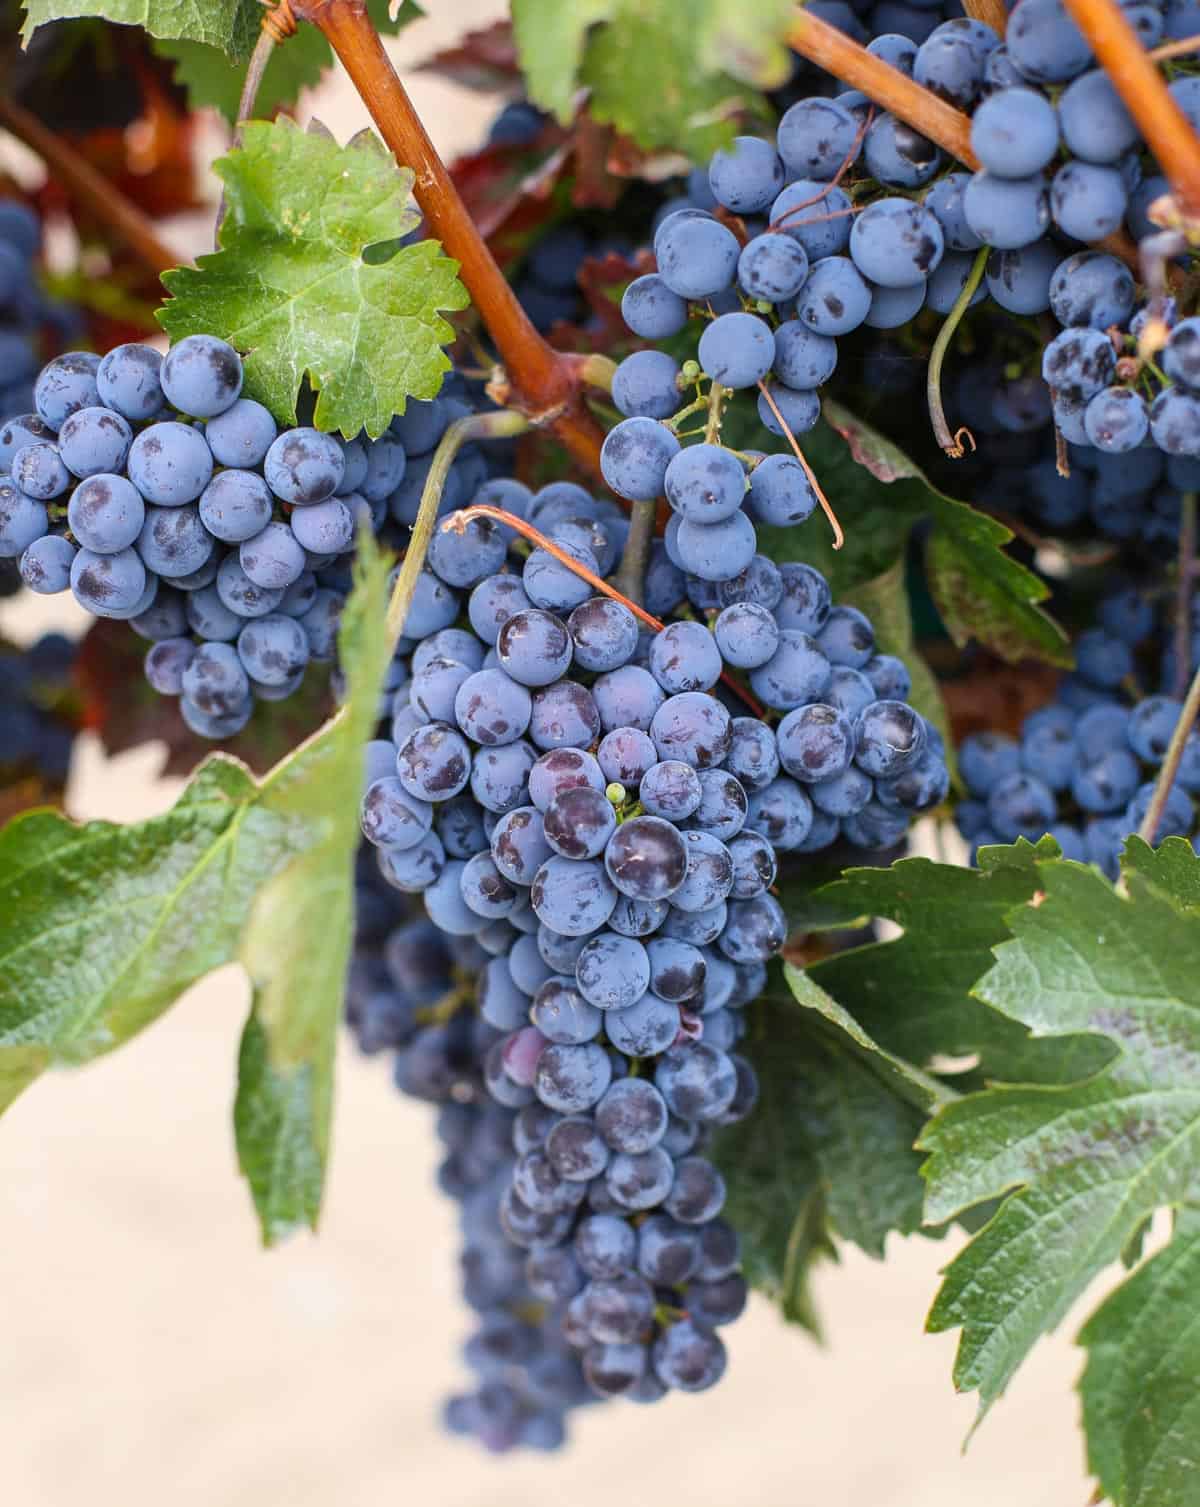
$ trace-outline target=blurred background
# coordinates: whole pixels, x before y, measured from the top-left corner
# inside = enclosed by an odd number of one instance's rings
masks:
[[[851,1251],[815,1279],[827,1346],[783,1325],[764,1301],[729,1332],[730,1373],[715,1391],[646,1408],[616,1404],[582,1414],[563,1454],[489,1459],[439,1431],[439,1402],[465,1380],[457,1352],[469,1326],[458,1297],[456,1210],[435,1190],[432,1112],[392,1090],[385,1065],[343,1052],[327,1203],[320,1236],[264,1254],[235,1163],[230,1125],[234,1060],[248,989],[234,969],[208,978],[130,1049],[79,1074],[51,1076],[10,1110],[0,1135],[0,1433],[5,1455],[5,1500],[17,1507],[77,1507],[84,1500],[140,1507],[168,1496],[177,1507],[377,1507],[396,1498],[444,1507],[479,1503],[610,1507],[636,1475],[639,1496],[697,1507],[830,1502],[850,1507],[1081,1507],[1088,1499],[1073,1386],[1082,1359],[1068,1331],[1040,1346],[963,1457],[976,1405],[951,1390],[954,1336],[922,1337],[924,1316],[953,1243],[892,1240],[885,1265]],[[410,67],[466,28],[506,13],[499,0],[457,0],[409,29],[389,46],[439,147],[448,156],[476,145],[496,110],[493,102]],[[181,782],[161,776],[165,751],[153,743],[109,759],[87,733],[78,742],[65,802],[74,816],[132,820],[168,807]],[[0,603],[0,633],[27,644],[50,626],[80,631],[68,602],[26,596]],[[306,97],[301,116],[318,115],[342,141],[368,121],[351,89],[337,80]],[[182,255],[207,249],[211,207],[172,214],[160,229]],[[201,162],[217,156],[227,133],[214,118],[193,144]],[[8,168],[34,181],[37,163],[16,152]]]

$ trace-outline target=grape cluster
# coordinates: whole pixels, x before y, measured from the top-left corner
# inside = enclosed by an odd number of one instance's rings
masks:
[[[1143,661],[1149,660],[1150,682],[1168,685],[1177,680],[1172,652],[1162,654],[1154,607],[1136,587],[1126,586],[1108,595],[1100,604],[1097,624],[1077,638],[1075,672],[1064,678],[1054,701],[1025,718],[1018,739],[992,732],[967,736],[959,750],[960,772],[969,796],[955,809],[958,829],[974,848],[1051,834],[1068,858],[1094,863],[1115,881],[1124,839],[1138,830],[1146,814],[1161,765],[1183,708],[1178,698],[1162,692],[1143,694]],[[1200,845],[1196,800],[1200,795],[1200,731],[1192,730],[1185,743],[1182,760],[1154,840],[1189,835]],[[1200,665],[1200,612],[1194,605],[1190,636],[1191,666]]]
[[[418,405],[378,440],[341,440],[308,427],[280,430],[263,405],[242,396],[243,364],[231,346],[210,336],[190,336],[162,356],[148,345],[120,345],[102,358],[76,351],[52,360],[36,378],[33,410],[0,427],[0,556],[17,559],[24,584],[41,594],[66,591],[95,616],[127,620],[149,643],[145,676],[157,692],[179,697],[182,716],[192,731],[209,738],[228,738],[245,726],[257,698],[280,701],[298,688],[309,662],[333,658],[338,617],[348,586],[348,559],[358,528],[382,529],[390,516],[410,522],[417,502],[403,486],[407,465],[406,434],[441,433],[437,404]]]
[[[0,416],[32,408],[32,384],[38,370],[44,341],[49,337],[50,349],[61,348],[61,343],[78,333],[79,315],[71,306],[49,299],[39,285],[35,267],[41,242],[41,225],[36,213],[17,199],[0,197]]]
[[[66,783],[76,728],[71,711],[71,676],[76,654],[76,645],[60,633],[47,633],[21,652],[0,654],[0,787],[7,788],[30,775],[56,786]]]

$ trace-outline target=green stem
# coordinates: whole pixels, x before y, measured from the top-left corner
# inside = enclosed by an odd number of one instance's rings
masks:
[[[1150,846],[1154,845],[1165,807],[1176,777],[1187,740],[1200,713],[1200,668],[1193,679],[1166,753],[1163,764],[1156,782],[1151,800],[1137,835]]]
[[[651,500],[633,503],[630,512],[630,527],[620,564],[614,582],[621,594],[639,606],[644,605],[644,581],[657,518],[657,501]]]
[[[512,437],[527,432],[534,425],[522,414],[507,409],[493,412],[468,416],[452,423],[442,436],[429,469],[403,563],[394,587],[388,609],[386,624],[390,641],[394,646],[401,636],[414,596],[418,577],[423,566],[433,534],[443,490],[452,463],[463,446],[471,441]]]
[[[927,403],[935,436],[941,448],[952,458],[960,458],[965,452],[960,436],[965,433],[970,439],[970,430],[960,429],[952,434],[947,423],[941,398],[940,383],[942,364],[952,338],[982,280],[990,250],[984,246],[977,254],[969,275],[959,295],[946,318],[932,348],[927,373]]]
[[[610,393],[617,364],[613,359],[598,353],[591,353],[581,359],[577,370],[579,378],[586,385]]]
[[[669,418],[662,421],[666,427],[676,432],[679,425],[689,416],[698,412],[706,412],[708,408],[708,398],[700,396],[679,410]]]
[[[1197,537],[1197,493],[1187,492],[1181,498],[1181,513],[1175,624],[1174,623],[1175,677],[1173,692],[1177,699],[1182,699],[1187,685],[1190,668],[1192,578]]]
[[[704,435],[704,443],[715,444],[719,442],[722,418],[722,409],[727,390],[714,379],[711,383],[707,401],[708,415]]]

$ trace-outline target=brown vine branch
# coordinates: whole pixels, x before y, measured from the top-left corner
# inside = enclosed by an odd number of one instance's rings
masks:
[[[67,193],[110,229],[155,276],[179,265],[182,259],[158,238],[151,220],[75,149],[14,100],[0,92],[0,124],[35,152]]]
[[[1115,0],[1066,0],[1067,7],[1110,79],[1187,212],[1200,215],[1200,142],[1184,113],[1169,92],[1165,80],[1141,46],[1138,37]]]
[[[970,144],[970,118],[870,52],[828,22],[801,9],[787,37],[789,47],[873,100],[975,171],[980,166]]]
[[[990,26],[1003,41],[1005,36],[1008,19],[1008,12],[1002,0],[964,0],[964,8],[968,16]]]
[[[395,158],[415,174],[414,193],[431,233],[460,265],[461,276],[494,341],[518,400],[534,420],[555,411],[547,426],[581,463],[597,475],[603,432],[581,402],[579,362],[554,350],[537,332],[498,267],[430,139],[390,61],[361,0],[291,0],[295,15],[318,26],[333,48]]]

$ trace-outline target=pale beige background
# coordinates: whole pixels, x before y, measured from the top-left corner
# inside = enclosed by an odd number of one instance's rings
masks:
[[[120,1055],[78,1074],[53,1076],[15,1105],[0,1131],[0,1501],[18,1507],[295,1507],[563,1507],[612,1507],[637,1502],[697,1507],[1082,1507],[1088,1498],[1072,1385],[1082,1358],[1066,1334],[1042,1344],[963,1459],[959,1449],[975,1408],[950,1389],[954,1337],[921,1337],[921,1324],[948,1246],[894,1241],[885,1266],[852,1253],[816,1281],[831,1347],[823,1353],[759,1302],[729,1333],[731,1372],[715,1392],[646,1409],[616,1404],[592,1410],[578,1423],[572,1447],[560,1456],[491,1460],[437,1430],[438,1400],[464,1378],[456,1357],[469,1320],[457,1297],[454,1211],[432,1186],[435,1152],[429,1111],[392,1093],[383,1066],[342,1055],[336,1137],[323,1232],[270,1255],[259,1252],[247,1198],[236,1175],[229,1125],[233,1062],[247,991],[232,969],[194,989],[168,1018]],[[107,762],[85,745],[69,793],[75,814],[130,819],[169,805],[175,785],[157,780],[154,749]],[[416,76],[411,86],[444,151],[475,141],[489,109],[446,85]],[[467,21],[503,8],[458,0],[395,45],[397,59],[407,62]],[[350,92],[334,85],[308,104],[343,138],[366,120]],[[59,609],[0,608],[0,627],[27,637]],[[178,244],[189,245],[197,227],[177,226]]]

